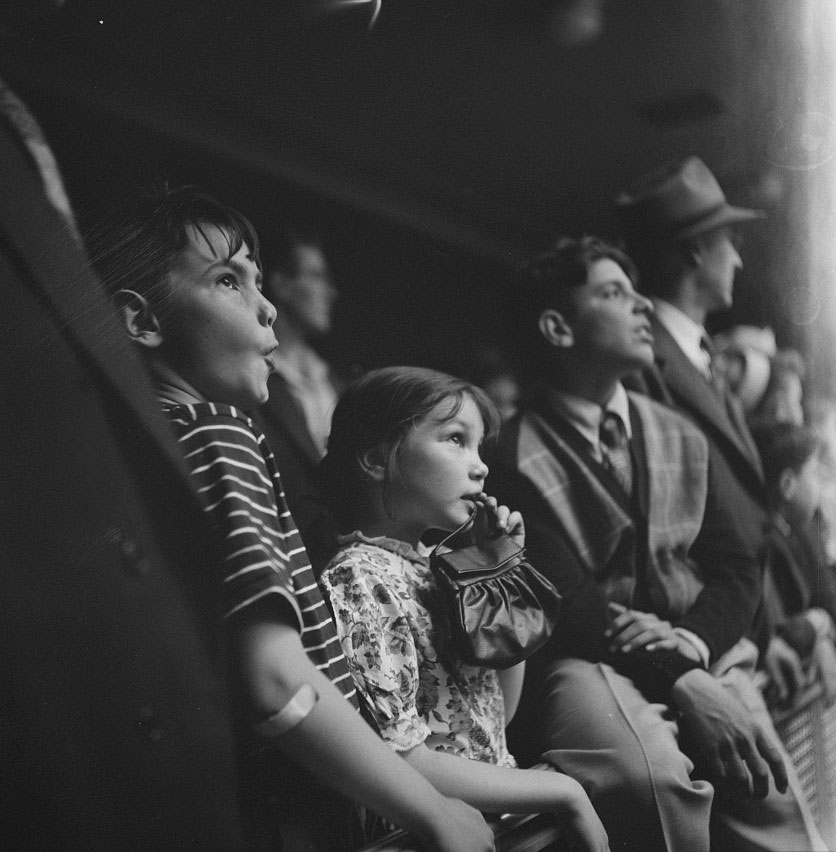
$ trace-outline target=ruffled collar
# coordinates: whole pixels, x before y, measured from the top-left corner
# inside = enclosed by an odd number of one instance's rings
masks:
[[[383,536],[375,537],[368,537],[358,530],[345,535],[338,535],[337,540],[339,545],[343,546],[358,542],[369,544],[376,546],[417,563],[428,564],[429,560],[427,555],[421,553],[410,544],[400,540]]]

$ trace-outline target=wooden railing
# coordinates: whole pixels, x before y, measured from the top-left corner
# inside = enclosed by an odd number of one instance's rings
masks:
[[[820,831],[829,849],[836,849],[836,707],[825,707],[821,685],[817,682],[804,690],[787,710],[778,708],[772,711],[773,720],[780,737],[792,760]]]
[[[791,708],[773,708],[772,717],[780,737],[792,759],[817,824],[828,848],[836,850],[836,706],[825,707],[821,685],[815,682],[806,688],[796,699]],[[564,833],[550,815],[504,815],[491,823],[495,833],[497,852],[542,852],[556,847]],[[406,832],[397,831],[368,846],[357,852],[418,852],[419,848]]]
[[[494,830],[497,852],[542,852],[556,847],[563,833],[551,815],[535,814],[533,815],[504,815],[489,822]],[[397,831],[368,846],[363,847],[359,852],[418,852],[419,848],[406,832]]]

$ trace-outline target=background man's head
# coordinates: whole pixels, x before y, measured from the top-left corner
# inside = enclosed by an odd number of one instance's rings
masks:
[[[330,268],[317,238],[287,229],[262,230],[261,259],[265,274],[265,292],[288,321],[297,328],[303,338],[326,336],[331,330],[334,305],[339,293],[333,284]]]
[[[684,161],[666,166],[643,177],[617,199],[616,204],[622,222],[626,251],[638,266],[642,291],[665,298],[676,296],[685,281],[690,285],[688,295],[706,313],[730,307],[735,273],[742,265],[739,253],[739,225],[763,216],[763,212],[730,205],[714,175],[698,157],[690,157]]]
[[[753,435],[758,445],[764,468],[765,481],[774,505],[784,511],[789,510],[792,517],[805,524],[811,521],[821,501],[821,479],[820,460],[823,449],[822,441],[809,428],[790,423],[775,423],[753,428]]]

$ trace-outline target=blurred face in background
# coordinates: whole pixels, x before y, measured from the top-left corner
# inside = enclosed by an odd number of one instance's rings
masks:
[[[796,373],[786,372],[768,393],[761,406],[762,415],[773,422],[782,423],[791,423],[799,426],[804,424],[803,391],[801,378]]]
[[[322,252],[316,245],[300,245],[295,249],[296,269],[292,276],[285,273],[276,273],[272,276],[271,289],[274,297],[291,320],[297,325],[304,336],[325,336],[330,332],[332,325],[333,308],[339,293],[333,285],[329,266]]]

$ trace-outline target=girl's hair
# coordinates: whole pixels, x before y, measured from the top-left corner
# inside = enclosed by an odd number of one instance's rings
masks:
[[[445,417],[452,419],[461,408],[466,398],[473,399],[483,420],[486,437],[492,437],[499,431],[500,417],[495,405],[482,390],[466,381],[435,370],[416,367],[388,367],[369,372],[352,383],[341,396],[333,415],[327,454],[319,466],[323,489],[342,528],[348,529],[353,522],[353,510],[359,492],[368,478],[361,460],[370,451],[379,450],[385,459],[384,501],[386,484],[397,477],[400,449],[411,428],[441,403],[449,401],[453,404]]]
[[[90,260],[111,296],[123,289],[133,290],[148,299],[155,311],[164,314],[168,296],[167,279],[179,255],[188,243],[191,227],[200,232],[207,226],[215,226],[225,234],[230,258],[247,244],[255,263],[259,262],[259,244],[254,228],[244,216],[193,186],[170,188],[160,185],[125,199],[87,229],[84,236]]]

